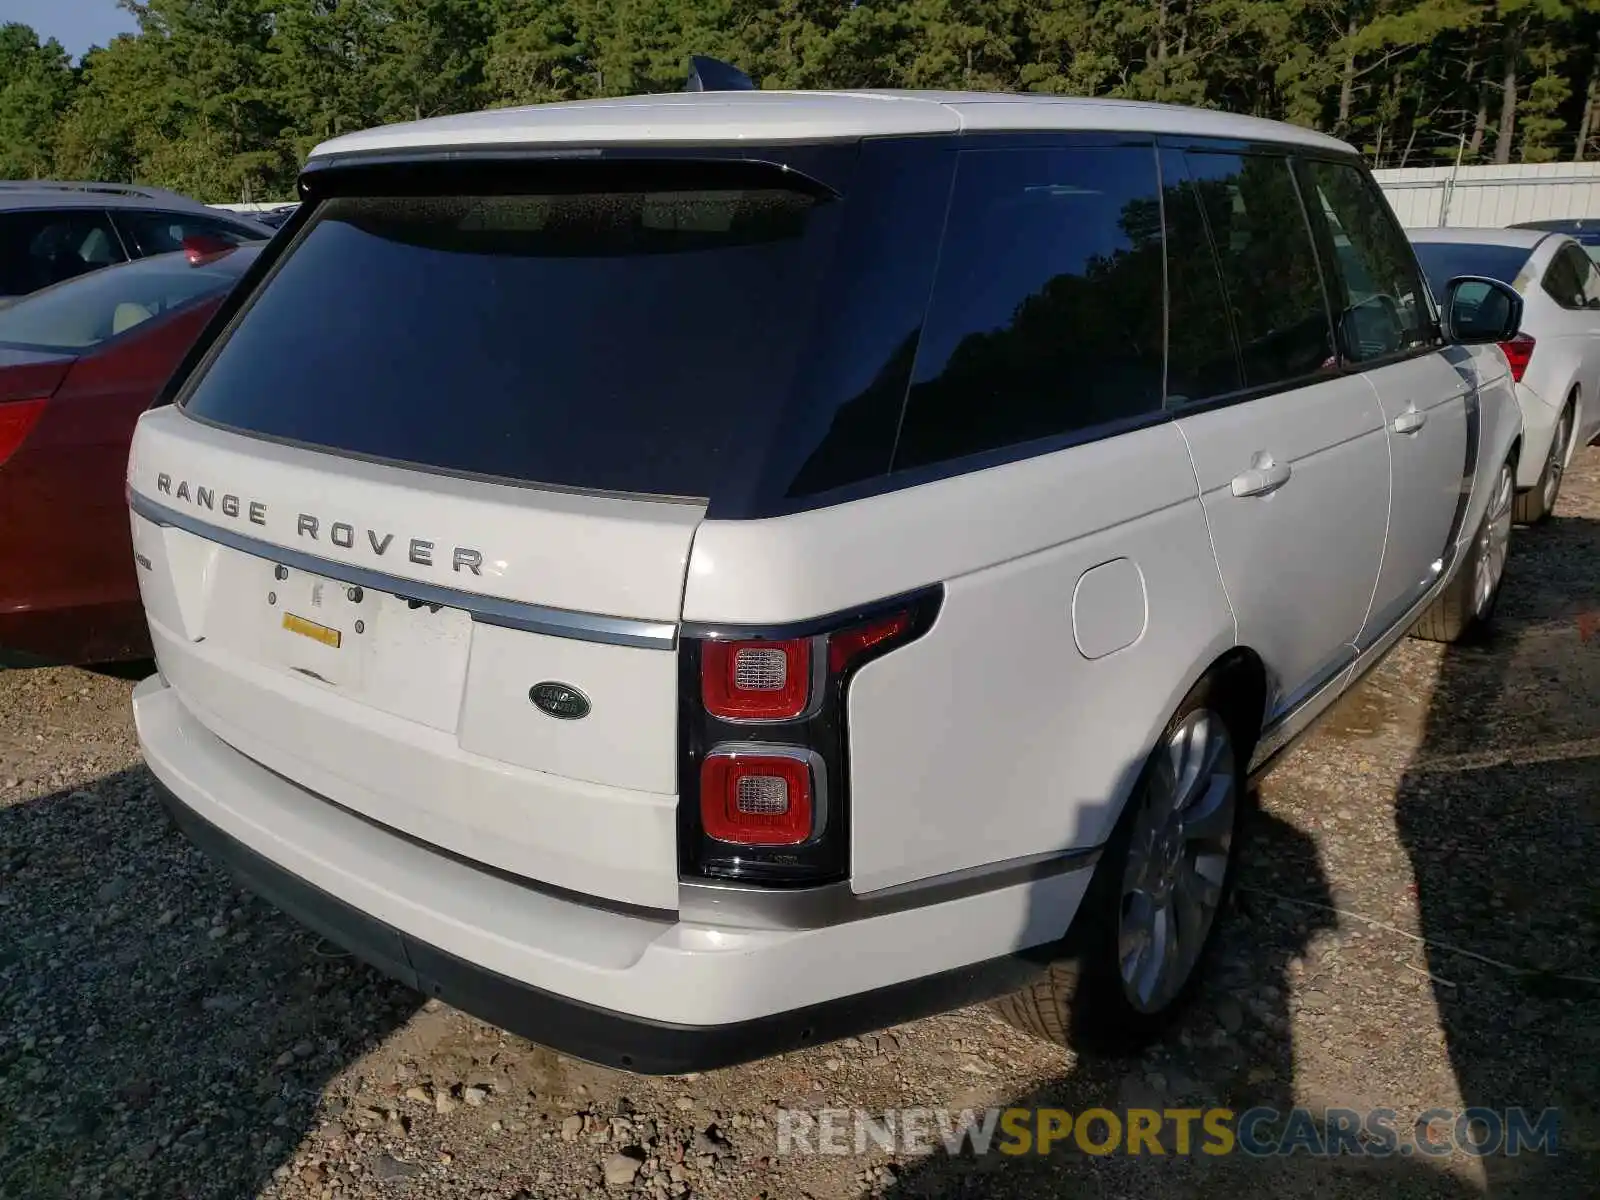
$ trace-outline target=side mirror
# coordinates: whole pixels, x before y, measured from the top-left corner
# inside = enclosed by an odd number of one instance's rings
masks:
[[[1462,276],[1451,279],[1446,288],[1443,305],[1444,332],[1448,342],[1465,345],[1496,343],[1510,340],[1519,332],[1524,306],[1523,298],[1509,285],[1491,278],[1476,276]]]

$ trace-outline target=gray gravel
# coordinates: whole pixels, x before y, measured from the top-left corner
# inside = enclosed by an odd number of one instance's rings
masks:
[[[1499,638],[1482,649],[1406,643],[1266,785],[1239,890],[1204,995],[1168,1043],[1133,1063],[1092,1063],[1031,1040],[980,1007],[731,1070],[677,1079],[639,1079],[567,1060],[389,983],[235,887],[186,844],[152,800],[132,736],[126,680],[73,670],[0,671],[0,1196],[84,1198],[582,1197],[1129,1196],[1535,1196],[1542,1200],[1600,1196],[1600,792],[1600,450],[1577,460],[1555,522],[1516,534]],[[1555,1158],[1344,1161],[1090,1157],[1074,1151],[1042,1159],[776,1155],[779,1108],[1009,1105],[1084,1107],[1223,1103],[1395,1108],[1401,1127],[1429,1106],[1563,1107],[1563,1153]]]

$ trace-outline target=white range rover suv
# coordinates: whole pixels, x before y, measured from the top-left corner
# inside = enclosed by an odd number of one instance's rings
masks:
[[[1289,125],[1162,106],[984,94],[737,92],[666,95],[495,111],[357,133],[319,146],[303,171],[300,208],[241,284],[137,431],[128,470],[135,554],[160,671],[134,694],[139,739],[177,823],[249,887],[408,984],[566,1053],[642,1072],[676,1072],[733,1062],[995,995],[1036,1029],[1110,1043],[1148,1039],[1191,991],[1231,875],[1248,781],[1408,630],[1458,638],[1489,619],[1505,562],[1520,418],[1498,342],[1515,336],[1521,301],[1500,282],[1456,280],[1435,308],[1404,235],[1350,146]]]

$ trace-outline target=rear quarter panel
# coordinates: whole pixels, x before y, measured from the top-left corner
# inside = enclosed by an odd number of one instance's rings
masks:
[[[1022,857],[1099,844],[1107,837],[1157,736],[1196,677],[1235,642],[1234,624],[1209,541],[1192,464],[1176,426],[1166,425],[861,501],[768,521],[704,523],[696,538],[685,601],[686,621],[776,623],[815,617],[940,581],[946,596],[935,626],[920,640],[866,666],[852,683],[849,699],[852,887],[863,892]],[[1086,572],[1125,559],[1102,579],[1113,580],[1109,593],[1084,582]]]

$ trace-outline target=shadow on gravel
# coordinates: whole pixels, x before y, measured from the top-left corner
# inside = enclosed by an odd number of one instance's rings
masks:
[[[1399,840],[1412,861],[1429,967],[1450,1061],[1466,1107],[1561,1109],[1561,1156],[1485,1157],[1490,1196],[1593,1197],[1600,1189],[1600,520],[1559,516],[1539,528],[1517,529],[1491,643],[1447,648],[1430,702],[1421,744],[1400,785],[1395,805]]]
[[[881,1194],[892,1197],[1176,1196],[1441,1198],[1492,1196],[1593,1200],[1600,1180],[1600,986],[1575,980],[1600,974],[1600,521],[1560,517],[1542,528],[1518,531],[1492,643],[1446,648],[1419,743],[1395,796],[1400,842],[1411,860],[1442,1030],[1464,1108],[1561,1110],[1557,1153],[1428,1159],[1416,1154],[1316,1158],[1305,1154],[1172,1156],[1172,1125],[1163,1127],[1168,1156],[1087,1155],[1067,1138],[1046,1155],[936,1154],[909,1164]],[[1315,844],[1305,832],[1258,810],[1251,813],[1240,879],[1203,992],[1166,1044],[1135,1062],[1113,1065],[1080,1059],[1072,1073],[1003,1105],[1084,1110],[1269,1107],[1285,1113],[1294,1103],[1295,1059],[1286,997],[1288,969],[1320,929],[1339,920]],[[1380,1020],[1365,1021],[1358,996],[1344,996],[1343,1036],[1373,1045],[1389,1036]],[[1400,1127],[1399,1143],[1413,1141],[1413,1130]]]
[[[148,773],[137,768],[104,777],[89,787],[52,794],[0,811],[0,1194],[30,1200],[141,1197],[234,1200],[255,1195],[330,1104],[319,1096],[328,1079],[410,1017],[420,998],[348,958],[261,901],[245,897],[176,831],[148,789]]]

